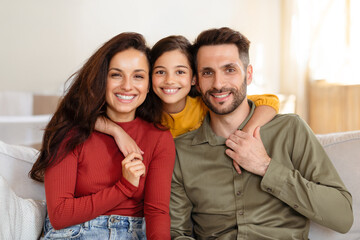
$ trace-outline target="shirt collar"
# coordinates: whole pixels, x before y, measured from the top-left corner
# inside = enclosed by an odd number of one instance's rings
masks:
[[[210,125],[210,116],[208,112],[202,124],[199,128],[194,137],[192,141],[192,145],[197,145],[205,143],[209,143],[209,145],[214,146],[221,145],[225,145],[226,138],[220,137],[222,136],[217,136],[213,131]],[[238,128],[240,130],[245,126],[252,116],[254,112],[255,108],[255,104],[250,100],[248,100],[249,106],[250,106],[250,110],[249,114],[241,124]]]

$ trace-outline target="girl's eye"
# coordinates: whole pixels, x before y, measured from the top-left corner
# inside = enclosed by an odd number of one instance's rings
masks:
[[[162,75],[166,74],[165,73],[165,71],[161,70],[159,70],[155,72],[155,74]]]
[[[182,70],[178,70],[177,72],[176,70],[176,74],[185,74],[186,72]]]

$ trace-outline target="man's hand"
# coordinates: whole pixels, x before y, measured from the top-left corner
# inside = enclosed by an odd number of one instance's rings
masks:
[[[237,164],[248,171],[261,176],[264,176],[270,162],[271,158],[268,156],[260,136],[260,127],[257,127],[254,132],[253,136],[249,134],[239,130],[232,134],[230,136],[225,142],[227,147],[230,147],[225,152],[228,156],[234,160]]]

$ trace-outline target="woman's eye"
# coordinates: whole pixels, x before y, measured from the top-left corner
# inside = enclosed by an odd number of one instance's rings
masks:
[[[135,75],[135,78],[138,79],[144,79],[144,76],[142,75]]]
[[[110,76],[113,78],[117,78],[121,77],[121,74],[119,73],[110,73]]]

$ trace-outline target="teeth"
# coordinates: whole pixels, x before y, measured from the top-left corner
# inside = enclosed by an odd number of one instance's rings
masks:
[[[178,91],[178,89],[177,88],[173,89],[164,89],[166,88],[163,89],[165,93],[174,93]]]
[[[214,95],[215,98],[223,98],[229,95],[231,93],[226,93],[228,94],[218,95]]]
[[[119,99],[130,100],[134,98],[136,96],[130,95],[126,95],[116,94],[116,95]]]

